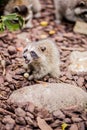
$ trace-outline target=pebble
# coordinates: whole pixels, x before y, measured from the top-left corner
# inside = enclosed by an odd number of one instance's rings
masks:
[[[55,120],[51,125],[51,127],[55,127],[54,128],[58,126],[61,126],[62,122],[58,120]]]
[[[9,46],[8,49],[9,54],[12,55],[16,53],[16,48],[13,46]]]
[[[75,123],[81,122],[83,120],[80,118],[72,117],[72,121]]]
[[[25,117],[26,114],[24,110],[18,107],[18,108],[15,109],[15,113],[16,115],[21,117]]]
[[[56,110],[58,111],[53,112],[53,116],[59,119],[60,119],[64,120],[65,116],[60,110]]]
[[[28,125],[33,125],[33,120],[29,117],[25,117],[25,119]]]
[[[13,129],[15,124],[15,120],[10,117],[12,116],[7,115],[7,117],[6,115],[2,121],[5,125],[5,129],[8,130],[12,130]]]
[[[29,118],[34,119],[34,115],[29,112],[26,112],[26,116],[31,117]]]
[[[22,117],[17,117],[16,119],[16,123],[20,124],[21,125],[26,125],[26,122],[24,118]]]
[[[34,104],[33,103],[29,103],[26,108],[25,111],[27,111],[33,113],[35,108]]]
[[[4,124],[15,124],[15,120],[10,117],[12,116],[8,115],[7,116],[6,115],[2,121]]]
[[[69,118],[65,118],[64,121],[65,123],[70,124],[71,124],[71,119]]]
[[[84,83],[84,78],[83,77],[79,77],[77,81],[77,84],[82,87]]]
[[[79,130],[76,124],[72,124],[69,130]]]

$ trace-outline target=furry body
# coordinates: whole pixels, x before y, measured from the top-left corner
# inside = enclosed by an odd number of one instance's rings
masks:
[[[54,0],[55,10],[56,21],[59,23],[61,22],[62,18],[65,18],[70,21],[75,22],[75,21],[80,20],[87,21],[87,0]],[[85,16],[86,14],[86,18]]]
[[[28,44],[24,50],[23,56],[25,59],[26,64],[27,62],[28,67],[28,71],[31,75],[29,76],[29,80],[34,79],[38,79],[42,78],[48,74],[50,74],[52,77],[59,78],[60,72],[60,67],[59,69],[60,63],[60,58],[58,49],[55,43],[50,39],[46,39],[44,40],[39,40],[41,41],[30,43],[29,46]]]
[[[12,13],[19,13],[17,14],[22,15],[26,24],[25,23],[25,27],[30,27],[28,28],[32,27],[32,23],[33,13],[34,12],[37,14],[35,15],[39,17],[40,16],[41,6],[40,1],[38,0],[9,0],[7,5],[5,6],[4,13],[6,15]]]

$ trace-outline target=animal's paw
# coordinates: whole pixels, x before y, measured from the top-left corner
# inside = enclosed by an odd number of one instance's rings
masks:
[[[39,12],[37,13],[36,13],[34,17],[36,18],[40,18],[41,17],[41,13]]]
[[[61,20],[55,20],[56,25],[57,24],[61,24]]]
[[[26,23],[24,28],[33,28],[33,24],[32,23],[28,23],[27,25]]]

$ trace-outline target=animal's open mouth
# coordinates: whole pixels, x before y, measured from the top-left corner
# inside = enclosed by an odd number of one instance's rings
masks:
[[[87,22],[87,9],[83,9],[77,8],[76,7],[75,12],[76,17],[80,18],[84,21]]]
[[[26,59],[25,58],[25,63],[28,64],[30,63],[30,60]]]
[[[81,14],[80,15],[81,18],[86,22],[87,22],[87,11],[86,11]]]
[[[75,15],[87,14],[87,9],[83,9],[77,8],[75,10]]]

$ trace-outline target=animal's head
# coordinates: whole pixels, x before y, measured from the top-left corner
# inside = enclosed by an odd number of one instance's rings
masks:
[[[83,21],[87,21],[87,0],[77,0],[76,7],[75,5],[75,9],[74,12],[75,10],[75,14],[79,19],[80,17]]]
[[[5,6],[4,13],[6,15],[12,13],[16,13],[24,17],[27,17],[25,16],[29,15],[29,10],[31,9],[32,5],[29,1],[30,0],[9,0],[8,4]]]
[[[52,57],[51,58],[51,54],[50,51],[51,53],[51,49],[53,49],[51,44],[48,40],[46,43],[46,40],[42,40],[40,41],[31,43],[27,45],[24,49],[23,56],[25,60],[26,63],[29,64],[32,62],[37,62],[38,63],[42,61],[45,62],[48,60],[50,60]],[[50,54],[50,57],[49,55]]]

